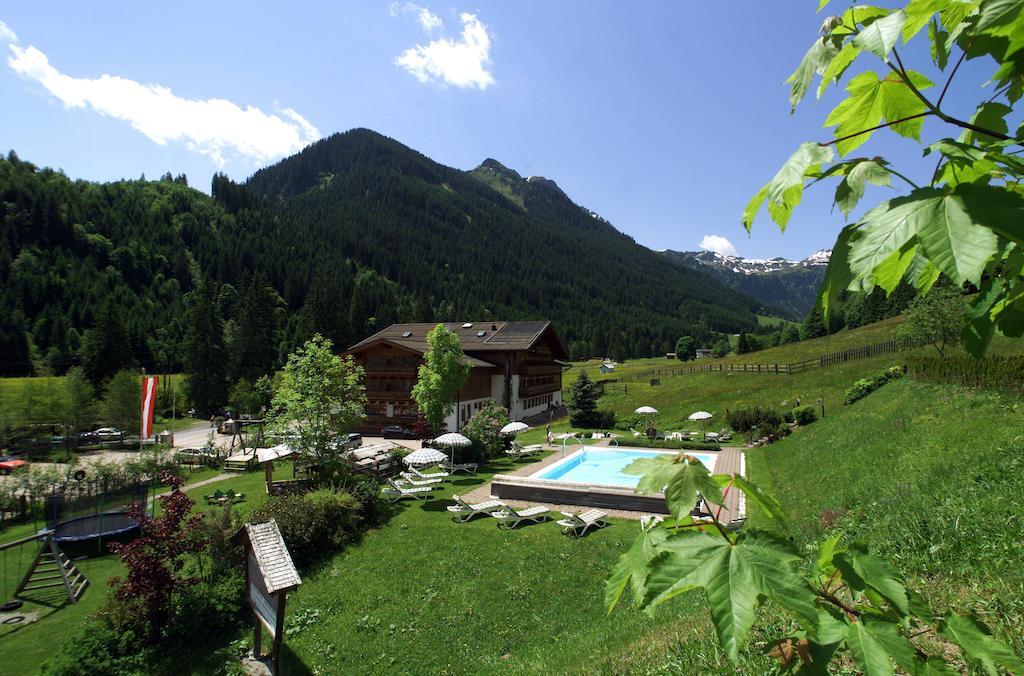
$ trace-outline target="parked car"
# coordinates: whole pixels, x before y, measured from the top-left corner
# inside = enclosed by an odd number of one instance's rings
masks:
[[[2,456],[0,459],[0,474],[9,475],[14,470],[20,467],[23,467],[29,464],[25,461],[12,456]]]
[[[352,450],[362,446],[362,436],[358,433],[350,433],[341,438],[340,445],[340,450]]]
[[[89,433],[100,442],[115,441],[123,440],[124,432],[118,428],[108,427],[100,428]]]
[[[383,427],[381,434],[384,439],[414,439],[416,438],[412,430],[406,427],[398,425]]]

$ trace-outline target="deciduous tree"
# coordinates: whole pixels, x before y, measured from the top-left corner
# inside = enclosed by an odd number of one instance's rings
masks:
[[[417,381],[412,391],[412,396],[421,412],[430,426],[433,434],[438,434],[443,428],[445,419],[455,408],[454,398],[469,376],[471,368],[465,361],[458,335],[441,324],[439,324],[427,334],[428,349],[424,354],[424,363],[419,366]]]
[[[965,320],[967,307],[959,291],[947,284],[932,290],[927,294],[919,297],[911,303],[906,313],[906,319],[898,331],[899,337],[911,340],[919,344],[925,344],[933,346],[939,354],[940,358],[944,358],[947,346],[958,344]]]

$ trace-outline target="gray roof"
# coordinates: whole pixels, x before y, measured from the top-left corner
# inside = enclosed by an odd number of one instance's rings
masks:
[[[510,351],[528,350],[533,347],[550,327],[550,321],[475,321],[473,322],[455,322],[443,323],[445,327],[458,335],[463,352]],[[412,323],[410,324],[393,324],[349,348],[349,352],[355,352],[371,344],[384,341],[409,349],[421,354],[428,349],[426,334],[435,327],[438,323]],[[555,335],[555,341],[561,349],[561,344]]]
[[[251,543],[257,563],[262,574],[265,587],[269,593],[294,588],[301,584],[301,580],[291,558],[279,529],[274,518],[264,523],[246,524],[245,529]]]

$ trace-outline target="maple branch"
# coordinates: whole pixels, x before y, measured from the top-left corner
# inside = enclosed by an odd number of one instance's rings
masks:
[[[967,129],[1002,140],[1015,140],[1011,137],[998,131],[986,129],[951,116],[943,112],[920,92],[910,79],[903,65],[897,49],[893,48],[893,54],[900,67],[895,66],[890,62],[886,63],[889,67],[910,89],[915,96],[924,103],[931,113],[935,115],[945,122],[962,128]]]
[[[972,39],[962,51],[961,55],[951,72],[944,86],[936,103],[936,107],[940,107],[952,81],[960,66],[965,59],[967,51],[971,45]]]
[[[882,124],[851,134],[825,142],[819,142],[818,145],[824,147],[850,139],[865,134],[911,120],[927,116],[934,114],[931,110],[892,121],[888,121]]]

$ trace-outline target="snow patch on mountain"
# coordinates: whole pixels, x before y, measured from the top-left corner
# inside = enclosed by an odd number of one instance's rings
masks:
[[[820,267],[827,266],[831,255],[831,250],[820,250],[801,260],[792,260],[781,257],[777,257],[761,259],[724,255],[713,251],[683,252],[683,254],[704,265],[726,268],[736,273],[748,275],[774,272],[795,267]]]

